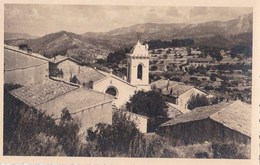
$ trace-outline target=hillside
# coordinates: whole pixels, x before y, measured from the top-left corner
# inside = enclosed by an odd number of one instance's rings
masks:
[[[109,52],[115,49],[114,47],[107,43],[107,41],[98,39],[94,39],[87,37],[83,37],[79,35],[72,33],[64,31],[60,31],[60,32],[48,34],[40,38],[25,41],[34,52],[37,52],[44,55],[45,56],[50,58],[56,55],[66,55],[71,56],[78,59],[82,61],[83,60],[97,58],[97,56],[99,56],[106,57]]]
[[[203,38],[206,40],[218,36],[226,38],[231,36],[238,35],[242,33],[248,33],[252,32],[252,23],[253,19],[252,14],[248,14],[239,17],[235,19],[224,22],[216,21],[212,22],[208,22],[196,24],[164,24],[150,23],[134,25],[129,27],[124,27],[112,30],[108,32],[102,33],[86,33],[82,36],[103,39],[108,39],[116,41],[121,41],[118,43],[126,43],[124,42],[132,43],[136,41],[139,34],[141,40],[154,40],[158,39],[163,40],[171,40],[174,38],[191,38],[195,39],[199,41]],[[225,45],[226,43],[220,44]]]

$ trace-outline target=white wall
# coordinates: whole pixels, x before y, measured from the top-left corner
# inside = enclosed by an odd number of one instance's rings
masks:
[[[129,69],[129,79],[128,79],[131,84],[136,85],[148,85],[149,83],[149,58],[147,57],[140,58],[134,57],[129,57],[128,61],[128,65],[132,66]],[[142,65],[142,69],[143,73],[142,76],[142,80],[137,78],[137,73],[138,65],[140,64]]]
[[[93,90],[105,93],[106,89],[110,87],[113,87],[117,89],[118,93],[114,101],[115,106],[118,108],[119,108],[127,102],[132,95],[134,95],[135,91],[136,91],[136,87],[130,85],[125,82],[122,81],[124,80],[119,80],[113,77],[114,76],[110,76],[105,78],[98,81],[94,82],[93,86]]]
[[[66,61],[63,61],[57,65],[58,70],[59,69],[62,69],[63,71],[63,78],[68,81],[70,80],[70,78],[77,74],[79,74],[80,68],[80,66],[76,63],[72,61],[68,60],[64,60]]]

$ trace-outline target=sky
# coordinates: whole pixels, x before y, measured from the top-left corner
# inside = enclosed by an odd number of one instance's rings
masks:
[[[6,32],[25,33],[36,36],[42,36],[46,34],[52,33],[64,30],[78,34],[81,34],[87,32],[105,32],[116,28],[132,26],[132,25],[146,23],[199,23],[209,21],[225,21],[236,18],[241,15],[247,14],[252,12],[252,8],[226,7],[184,7],[162,6],[120,6],[74,5],[60,5],[34,4],[30,5],[20,4],[5,4],[4,9],[4,31]]]

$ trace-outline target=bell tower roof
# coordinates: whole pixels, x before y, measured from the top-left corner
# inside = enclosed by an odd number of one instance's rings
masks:
[[[138,40],[136,44],[132,49],[130,52],[129,56],[136,57],[146,57],[150,56],[148,54],[148,46],[147,44],[143,45],[141,44],[139,40]]]

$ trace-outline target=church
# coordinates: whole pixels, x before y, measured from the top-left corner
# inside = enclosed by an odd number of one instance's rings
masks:
[[[114,96],[114,105],[118,108],[122,107],[129,99],[136,92],[140,90],[147,91],[151,90],[149,83],[149,60],[150,56],[148,52],[148,45],[143,45],[138,41],[127,56],[127,76],[126,80],[123,79],[112,74],[112,70],[108,73],[98,70],[95,68],[81,68],[82,72],[76,75],[72,78],[72,82],[81,84],[81,85],[99,92],[106,93]]]

